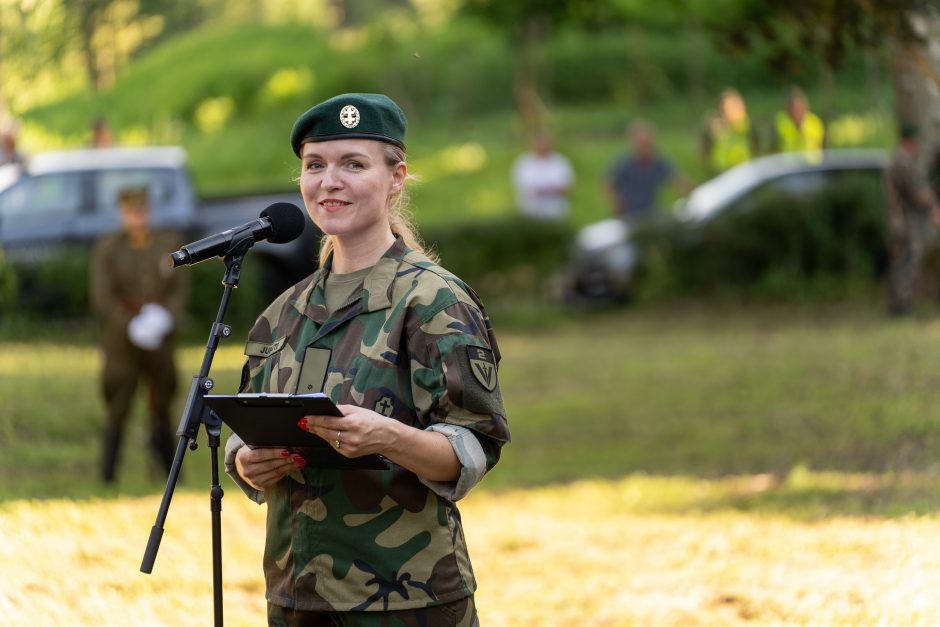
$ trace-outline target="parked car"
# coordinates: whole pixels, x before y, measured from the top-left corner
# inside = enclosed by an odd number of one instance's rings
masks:
[[[887,151],[872,149],[844,150],[825,150],[815,156],[796,153],[778,154],[755,159],[735,167],[698,186],[685,198],[677,201],[671,216],[663,216],[663,220],[674,221],[677,228],[693,230],[726,214],[758,210],[769,198],[785,195],[794,199],[820,198],[824,191],[840,184],[849,176],[859,176],[879,182],[888,159]],[[570,302],[621,302],[629,299],[642,261],[642,249],[635,240],[633,228],[617,219],[609,219],[586,226],[579,231],[565,279],[565,298]]]
[[[834,149],[823,151],[815,156],[799,153],[784,153],[754,159],[729,170],[696,187],[687,198],[678,201],[674,209],[679,219],[692,224],[708,220],[730,209],[748,210],[758,205],[763,197],[770,193],[783,193],[795,197],[809,197],[841,182],[847,174],[860,174],[880,179],[889,157],[886,151],[875,149]]]
[[[30,157],[24,166],[8,165],[0,167],[0,246],[11,264],[34,265],[75,250],[88,251],[95,239],[120,227],[117,198],[119,189],[132,186],[147,186],[151,201],[152,220],[155,227],[177,228],[183,232],[189,242],[257,218],[262,210],[272,203],[281,201],[303,206],[300,192],[224,199],[202,202],[196,198],[185,151],[179,147],[118,147],[40,153]],[[292,242],[284,244],[258,243],[251,253],[251,264],[261,264],[264,279],[261,284],[274,295],[314,270],[319,232],[308,217],[303,235]]]

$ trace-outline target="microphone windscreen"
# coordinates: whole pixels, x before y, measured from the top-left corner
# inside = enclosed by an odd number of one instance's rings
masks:
[[[304,230],[305,224],[305,218],[303,213],[295,204],[284,202],[278,202],[269,206],[261,212],[260,217],[270,219],[272,235],[267,239],[273,243],[286,243],[299,237]]]

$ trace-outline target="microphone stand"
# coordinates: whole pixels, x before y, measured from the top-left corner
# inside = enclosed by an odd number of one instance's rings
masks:
[[[176,486],[186,449],[195,450],[199,447],[195,439],[201,423],[205,425],[211,456],[210,508],[212,513],[213,585],[215,626],[219,627],[223,625],[221,542],[221,503],[224,493],[219,483],[219,467],[218,452],[221,436],[221,419],[205,405],[203,397],[213,388],[214,382],[208,377],[215,352],[221,339],[231,336],[231,327],[222,323],[232,291],[237,285],[241,271],[243,258],[254,243],[254,235],[249,231],[233,240],[223,259],[226,269],[223,279],[224,289],[216,318],[212,326],[203,360],[198,374],[193,378],[177,432],[180,438],[155,523],[152,528],[140,569],[142,573],[151,574],[164,530],[164,525],[172,496]]]

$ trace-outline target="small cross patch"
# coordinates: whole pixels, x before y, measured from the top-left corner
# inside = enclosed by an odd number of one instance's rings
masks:
[[[348,105],[343,107],[340,113],[340,122],[347,128],[354,128],[359,124],[360,118],[360,114],[357,108],[352,105]]]
[[[394,402],[389,396],[384,396],[377,401],[374,407],[375,412],[385,416],[391,416],[394,408]]]

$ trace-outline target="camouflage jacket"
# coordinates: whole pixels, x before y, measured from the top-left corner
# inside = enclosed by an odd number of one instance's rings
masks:
[[[890,234],[905,236],[908,229],[923,230],[930,208],[924,201],[925,192],[928,188],[926,180],[918,171],[914,156],[899,148],[892,157],[884,173],[885,184],[886,206],[888,214],[888,225]]]
[[[457,278],[397,240],[364,279],[363,289],[331,316],[324,305],[324,285],[330,263],[277,298],[259,318],[248,336],[242,391],[275,393],[307,393],[322,390],[336,403],[364,406],[422,430],[445,424],[472,430],[485,453],[487,470],[496,464],[509,432],[496,375],[500,355],[488,316],[475,294]],[[269,602],[305,610],[395,610],[421,607],[452,601],[472,594],[476,587],[457,506],[431,489],[411,472],[391,463],[387,471],[306,467],[263,492],[268,508],[264,566]]]

